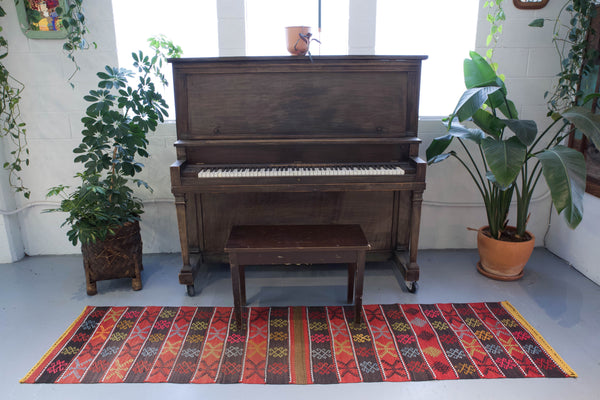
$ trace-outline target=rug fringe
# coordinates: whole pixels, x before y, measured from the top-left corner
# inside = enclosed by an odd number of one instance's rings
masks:
[[[527,321],[517,310],[511,303],[507,301],[500,302],[508,312],[522,325],[527,329],[548,354],[567,375],[574,378],[578,377],[577,373],[568,365],[548,343],[536,329],[531,325]]]
[[[60,337],[50,348],[27,374],[18,383],[26,383],[31,376],[46,360],[59,345],[61,345],[66,336],[71,334],[71,332],[74,328],[79,326],[81,320],[87,316],[89,310],[96,307],[92,306],[86,306],[80,314],[68,328]]]

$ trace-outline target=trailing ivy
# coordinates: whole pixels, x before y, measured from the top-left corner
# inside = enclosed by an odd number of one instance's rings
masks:
[[[570,0],[565,2],[555,19],[537,19],[531,22],[528,26],[537,27],[544,27],[546,21],[553,23],[553,42],[560,60],[560,70],[557,83],[553,90],[545,93],[550,113],[559,112],[575,104],[577,98],[584,94],[578,89],[581,77],[591,72],[600,54],[597,50],[588,48],[587,41],[589,35],[594,33],[591,24],[592,19],[596,14],[596,5],[594,0]]]
[[[85,37],[89,30],[86,24],[86,19],[83,10],[83,0],[67,0],[68,9],[64,10],[60,7],[57,9],[58,13],[62,18],[62,24],[68,33],[62,49],[67,53],[67,57],[74,63],[75,69],[68,79],[71,87],[75,87],[71,81],[80,68],[75,57],[77,51],[90,49],[90,47],[97,48],[96,42],[88,42]]]
[[[485,57],[490,64],[490,65],[497,74],[498,70],[498,64],[492,61],[494,51],[497,46],[500,37],[503,32],[503,23],[506,19],[505,13],[502,7],[503,0],[487,0],[484,4],[484,8],[489,8],[489,11],[487,15],[487,20],[490,24],[490,31],[486,39],[486,47],[488,47]],[[504,75],[500,74],[499,77],[504,81]]]
[[[23,83],[15,79],[6,68],[3,61],[8,56],[8,43],[4,36],[0,34],[0,138],[4,138],[8,140],[12,143],[10,154],[10,161],[5,162],[2,167],[8,171],[9,175],[9,185],[17,192],[22,192],[25,198],[30,198],[30,190],[24,185],[19,173],[25,165],[29,165],[29,151],[27,147],[26,130],[26,124],[21,120],[21,116],[19,104],[24,87]],[[6,14],[3,8],[0,6],[0,17],[4,17]],[[0,25],[0,33],[3,29]]]

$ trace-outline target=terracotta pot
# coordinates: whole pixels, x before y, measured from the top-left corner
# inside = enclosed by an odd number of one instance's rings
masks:
[[[498,280],[508,281],[520,279],[523,275],[523,270],[531,255],[535,244],[535,238],[533,234],[526,232],[531,236],[530,240],[522,242],[513,242],[497,240],[490,237],[484,234],[483,231],[488,226],[478,229],[477,241],[480,260],[477,266],[480,273],[490,278]],[[509,230],[515,230],[515,227],[508,227]]]
[[[309,48],[310,40],[310,36],[311,28],[308,26],[290,26],[286,28],[287,46],[287,50],[293,55],[302,55],[306,54]]]

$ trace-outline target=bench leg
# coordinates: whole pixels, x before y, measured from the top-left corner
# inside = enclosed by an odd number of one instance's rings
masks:
[[[241,306],[246,306],[247,304],[246,293],[245,272],[245,267],[243,266],[239,266],[240,286]]]
[[[356,265],[355,263],[352,263],[348,264],[348,272],[347,293],[347,302],[348,304],[352,304],[354,299],[354,288],[356,276]]]
[[[355,303],[355,323],[360,324],[362,317],[362,304],[363,286],[365,263],[365,251],[357,253],[356,272],[355,295],[354,299]]]
[[[240,270],[238,265],[234,263],[230,263],[231,271],[232,287],[234,302],[234,312],[236,321],[239,328],[243,325],[241,324],[242,320],[241,315],[241,302],[240,295],[241,297],[240,276]]]

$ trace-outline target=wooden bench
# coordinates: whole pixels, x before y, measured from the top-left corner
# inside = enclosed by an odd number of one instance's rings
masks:
[[[247,226],[233,226],[225,250],[229,255],[234,300],[235,316],[239,326],[241,326],[241,307],[246,305],[245,266],[254,265],[314,264],[348,264],[348,304],[354,300],[355,312],[355,322],[361,323],[361,314],[365,255],[370,246],[359,225],[249,225]]]

